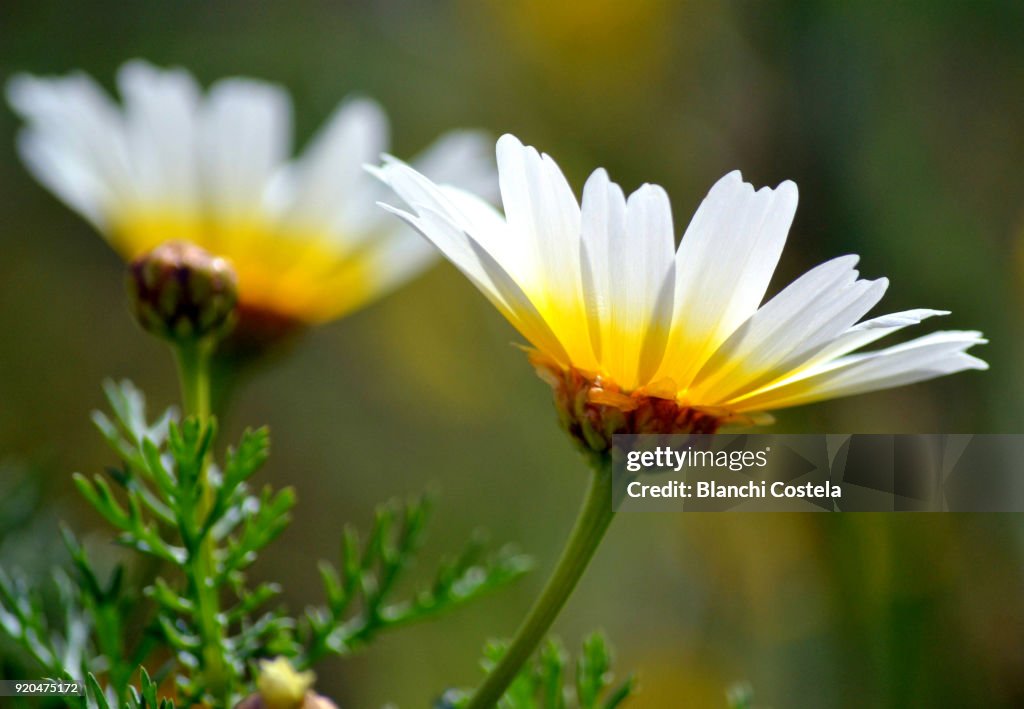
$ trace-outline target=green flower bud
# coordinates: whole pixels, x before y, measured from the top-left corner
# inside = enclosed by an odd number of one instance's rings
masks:
[[[172,241],[163,244],[134,260],[129,267],[127,285],[132,311],[138,323],[149,332],[172,341],[183,342],[222,337],[233,326],[237,297],[237,278],[229,263],[188,242]]]

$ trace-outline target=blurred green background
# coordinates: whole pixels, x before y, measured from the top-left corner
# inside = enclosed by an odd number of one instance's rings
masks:
[[[862,273],[892,279],[884,311],[926,306],[953,310],[942,327],[982,329],[993,341],[979,352],[993,368],[902,389],[781,412],[776,430],[798,432],[1017,432],[1024,407],[1020,373],[1024,165],[1024,4],[1019,2],[809,3],[503,0],[338,2],[7,2],[0,4],[0,81],[17,71],[58,74],[81,67],[110,87],[117,65],[132,57],[186,66],[205,82],[236,73],[279,81],[292,90],[300,145],[348,92],[360,91],[381,100],[392,117],[395,153],[407,157],[445,129],[462,125],[514,133],[555,156],[577,189],[595,166],[604,166],[629,190],[648,180],[668,188],[680,232],[711,182],[737,166],[757,185],[796,180],[802,200],[773,290],[813,264],[844,252],[860,253]],[[618,667],[641,675],[640,707],[723,707],[725,687],[738,678],[753,683],[759,705],[778,707],[1023,706],[1024,691],[1024,522],[1019,515],[622,515],[555,629],[573,647],[590,628],[605,627],[618,649]],[[345,707],[423,707],[446,686],[472,684],[484,638],[509,635],[536,592],[571,523],[587,473],[554,423],[548,392],[512,343],[519,337],[454,269],[443,264],[394,295],[344,320],[311,332],[289,356],[267,368],[244,389],[226,425],[232,438],[246,425],[270,423],[275,452],[263,478],[299,489],[300,509],[294,524],[255,570],[258,577],[285,578],[290,604],[320,601],[314,562],[335,555],[343,522],[367,522],[374,503],[437,485],[442,495],[427,559],[455,546],[479,525],[537,555],[540,568],[523,582],[449,618],[392,635],[355,660],[323,664],[320,687]],[[138,332],[125,311],[120,260],[85,223],[32,181],[13,153],[16,118],[4,107],[0,122],[0,563],[40,570],[59,561],[55,520],[66,519],[108,553],[101,521],[82,508],[68,482],[72,470],[99,471],[112,460],[86,417],[101,402],[100,381],[109,376],[133,378],[161,407],[177,397],[170,359],[162,346]]]

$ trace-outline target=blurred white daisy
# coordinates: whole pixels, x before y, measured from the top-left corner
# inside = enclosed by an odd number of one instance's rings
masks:
[[[965,350],[986,340],[976,331],[941,331],[881,350],[854,353],[859,348],[944,311],[917,309],[861,320],[881,299],[888,281],[859,279],[856,256],[841,256],[812,269],[762,305],[796,210],[798,194],[794,182],[755,191],[736,171],[718,180],[697,210],[677,247],[668,197],[662,188],[647,184],[628,196],[599,168],[585,184],[581,206],[555,162],[507,134],[497,142],[497,159],[504,216],[470,192],[436,184],[410,166],[389,157],[378,173],[409,206],[409,211],[388,207],[432,241],[491,301],[535,348],[534,361],[556,388],[567,423],[599,436],[618,431],[713,431],[722,421],[779,408],[907,384],[988,365]]]
[[[18,139],[19,154],[37,179],[90,222],[127,261],[169,240],[186,240],[230,261],[238,275],[241,318],[313,324],[336,318],[374,299],[420,272],[433,259],[434,249],[373,206],[384,189],[362,169],[388,147],[388,120],[377,103],[361,97],[344,100],[299,158],[292,160],[291,100],[285,90],[273,84],[245,78],[223,78],[204,92],[188,72],[131,60],[116,75],[121,104],[113,102],[92,79],[78,72],[61,78],[14,77],[6,87],[10,104],[27,122]],[[434,179],[488,192],[496,187],[488,142],[476,133],[456,131],[443,136],[413,164]]]

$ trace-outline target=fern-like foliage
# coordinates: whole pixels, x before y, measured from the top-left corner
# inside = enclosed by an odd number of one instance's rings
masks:
[[[21,576],[12,576],[0,568],[0,631],[20,646],[46,676],[66,680],[81,679],[85,659],[91,652],[91,620],[80,605],[80,593],[64,571],[56,571],[53,578],[58,600],[59,610],[55,613],[48,612],[43,594]]]
[[[615,709],[623,706],[636,690],[636,680],[632,675],[617,684],[612,670],[612,651],[605,636],[598,631],[585,638],[574,663],[562,644],[556,639],[547,640],[532,661],[526,664],[516,677],[498,704],[499,709]],[[460,709],[468,704],[471,692],[464,690],[449,690],[435,703],[435,709]],[[494,641],[485,647],[482,668],[489,673],[505,653],[508,645]]]
[[[338,566],[323,561],[319,566],[326,597],[325,605],[308,608],[301,625],[300,638],[305,649],[298,663],[300,668],[308,667],[326,654],[346,655],[369,643],[379,632],[432,617],[479,597],[519,577],[531,567],[530,559],[508,547],[487,554],[485,536],[475,534],[460,555],[443,561],[433,575],[433,581],[410,598],[393,600],[395,586],[412,562],[421,545],[433,500],[426,495],[404,503],[393,502],[377,508],[373,528],[364,543],[354,526],[345,527]]]
[[[172,409],[150,422],[142,394],[128,382],[105,385],[113,417],[96,412],[94,422],[121,462],[103,475],[74,475],[77,490],[115,531],[116,542],[136,552],[156,569],[141,590],[127,581],[122,566],[103,577],[81,544],[67,530],[64,534],[72,569],[56,575],[57,609],[24,581],[0,571],[0,632],[12,639],[39,668],[41,676],[84,682],[84,696],[67,698],[70,704],[95,709],[114,707],[170,709],[175,705],[230,706],[253,690],[253,669],[258,659],[282,655],[304,668],[329,655],[349,655],[369,643],[381,632],[443,613],[520,577],[529,567],[529,559],[508,549],[488,553],[481,539],[475,537],[461,554],[441,564],[425,587],[405,598],[394,598],[396,587],[420,550],[432,504],[428,497],[382,505],[364,542],[352,526],[343,530],[340,563],[320,565],[327,600],[294,618],[280,601],[281,587],[275,583],[250,584],[245,574],[260,552],[286,528],[296,501],[293,490],[253,489],[250,479],[269,458],[268,430],[247,430],[219,466],[212,455],[216,429],[191,418],[181,421]]]

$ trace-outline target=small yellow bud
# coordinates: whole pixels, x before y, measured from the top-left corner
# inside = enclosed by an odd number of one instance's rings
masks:
[[[252,695],[239,704],[235,709],[337,709],[336,705],[326,698],[315,693],[311,688],[315,680],[315,674],[311,671],[298,672],[285,657],[278,657],[272,660],[261,660],[260,671],[257,681],[257,694]]]
[[[294,669],[289,661],[283,657],[279,657],[273,660],[264,660],[260,662],[260,673],[257,683],[258,690],[265,703],[267,709],[297,709],[301,704],[307,692],[315,681],[315,675],[312,671],[298,672]]]
[[[162,244],[134,260],[129,266],[127,286],[134,315],[144,329],[163,338],[179,342],[193,341],[225,334],[232,324],[238,296],[237,281],[234,271],[225,259],[213,256],[198,246],[187,242],[173,241]]]

